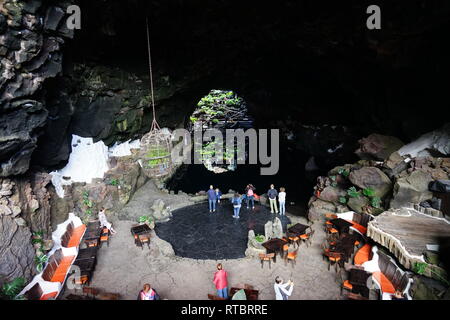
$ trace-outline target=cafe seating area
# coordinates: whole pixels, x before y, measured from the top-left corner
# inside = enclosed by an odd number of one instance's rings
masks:
[[[287,228],[285,235],[281,238],[272,238],[262,244],[262,246],[266,249],[266,253],[261,253],[259,256],[261,263],[261,267],[263,267],[266,260],[270,269],[272,264],[277,262],[276,258],[278,254],[282,260],[284,260],[285,265],[290,264],[294,267],[296,263],[299,249],[304,241],[307,247],[311,244],[314,234],[314,229],[313,231],[309,225],[298,223]],[[311,231],[307,232],[308,228]]]
[[[83,224],[80,218],[69,212],[69,218],[64,222],[58,225],[56,229],[52,234],[52,238],[54,245],[52,249],[47,255],[47,261],[42,271],[37,275],[33,279],[22,291],[19,295],[23,295],[29,300],[45,300],[56,299],[62,292],[66,281],[71,281],[77,285],[83,285],[88,284],[91,279],[96,263],[96,257],[101,236],[107,231],[99,227],[98,221],[89,222],[87,226]],[[81,274],[73,272],[72,266],[77,266]],[[79,248],[84,245],[87,248]]]
[[[392,257],[382,252],[365,235],[367,228],[365,225],[371,220],[370,215],[349,212],[340,214],[326,214],[325,229],[336,229],[332,237],[328,236],[325,244],[323,244],[323,255],[328,261],[328,269],[333,266],[341,284],[341,292],[345,289],[347,299],[358,300],[368,300],[375,296],[383,300],[389,300],[396,291],[400,291],[405,298],[410,299],[408,291],[412,281],[408,273],[400,269]],[[367,281],[370,277],[371,281]]]

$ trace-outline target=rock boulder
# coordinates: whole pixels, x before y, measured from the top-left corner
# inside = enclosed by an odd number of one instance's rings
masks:
[[[433,195],[428,189],[429,183],[433,180],[431,174],[420,170],[416,170],[409,174],[408,176],[398,179],[394,186],[393,197],[389,205],[393,208],[400,208],[404,206],[408,206],[412,203],[419,203],[425,200],[431,199]]]
[[[370,160],[384,160],[388,158],[391,154],[399,149],[404,145],[402,141],[397,138],[392,136],[388,136],[377,134],[372,134],[367,137],[359,140],[360,148],[355,152],[361,159]]]
[[[383,197],[390,191],[392,187],[392,183],[388,176],[379,169],[375,167],[364,167],[360,169],[352,171],[349,176],[350,181],[355,185],[362,189],[368,188],[372,188],[374,190],[375,196]]]

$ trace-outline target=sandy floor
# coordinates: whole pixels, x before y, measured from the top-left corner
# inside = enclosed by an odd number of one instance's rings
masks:
[[[144,283],[150,283],[159,293],[163,299],[207,299],[207,293],[215,293],[212,281],[217,261],[211,260],[196,260],[167,255],[171,253],[171,247],[165,242],[153,234],[150,251],[147,246],[142,249],[135,246],[134,241],[130,233],[130,226],[135,222],[119,221],[114,224],[118,233],[110,239],[110,247],[104,246],[98,252],[98,262],[91,286],[95,287],[108,292],[120,293],[123,299],[135,300],[140,289]],[[295,287],[291,299],[339,299],[340,295],[339,285],[335,280],[335,273],[333,269],[327,271],[327,262],[322,260],[320,246],[326,236],[319,225],[313,226],[316,231],[312,245],[308,248],[303,244],[300,248],[296,266],[286,265],[280,258],[270,269],[266,264],[262,270],[259,260],[246,258],[242,259],[221,261],[229,275],[229,286],[245,283],[251,284],[260,291],[260,299],[274,299],[273,280],[278,275],[286,279],[291,277],[295,283]],[[292,217],[293,220],[301,221],[303,218]],[[71,293],[66,290],[66,294]]]

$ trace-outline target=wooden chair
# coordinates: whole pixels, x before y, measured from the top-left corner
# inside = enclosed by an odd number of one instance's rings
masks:
[[[361,296],[363,295],[352,293],[353,292],[349,292],[346,294],[346,298],[349,300],[369,300],[368,298]]]
[[[334,264],[335,266],[335,270],[337,273],[339,264],[342,259],[342,254],[337,252],[330,252],[330,251],[326,253],[326,255],[328,258],[328,262],[329,262],[328,266],[328,270],[330,270],[331,265]]]
[[[296,260],[298,255],[298,249],[299,251],[298,247],[295,251],[291,252],[288,253],[285,259],[285,264],[286,266],[288,262],[291,261],[293,266],[296,264]]]
[[[328,257],[328,254],[330,250],[328,246],[326,244],[322,244],[322,251],[323,249],[322,256],[323,260],[325,260],[325,257]]]
[[[100,246],[99,244],[100,248],[104,242],[106,242],[108,247],[109,247],[110,231],[107,227],[103,228],[102,233],[100,237]]]
[[[289,248],[289,244],[288,243],[284,245],[283,246],[283,259],[285,259],[287,257]]]
[[[141,249],[143,249],[143,246],[145,242],[150,250],[150,235],[148,234],[141,234],[143,235],[139,235],[138,238],[141,245]]]
[[[351,292],[353,288],[353,285],[348,281],[350,280],[346,280],[342,282],[340,290],[342,296],[343,289],[347,290]]]
[[[287,233],[287,237],[290,243],[294,243],[297,244],[298,247],[300,242],[300,237],[296,236],[295,234]]]
[[[327,239],[330,241],[337,240],[337,239],[339,235],[339,231],[335,228],[333,227],[329,227],[331,228],[327,228]]]
[[[271,263],[275,256],[275,253],[271,253],[267,254],[260,253],[259,256],[261,263],[261,268],[263,268],[264,261],[268,261],[269,263],[269,269],[271,269]]]
[[[315,231],[313,229],[311,232],[301,235],[300,236],[300,240],[306,244],[307,246],[307,247],[311,245],[312,241],[312,237],[313,237]]]
[[[83,290],[83,294],[87,295],[88,297],[90,296],[94,297],[98,295],[100,292],[100,290],[92,287],[83,287],[82,292]]]
[[[73,283],[77,285],[83,286],[87,284],[88,285],[89,283],[89,279],[87,275],[81,275],[81,276],[73,278]]]

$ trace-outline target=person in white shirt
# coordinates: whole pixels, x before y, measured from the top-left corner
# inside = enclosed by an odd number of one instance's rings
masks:
[[[111,234],[115,234],[116,232],[113,228],[111,223],[108,222],[105,213],[105,208],[102,207],[98,214],[99,222],[100,222],[100,226],[101,228],[105,227],[110,230]]]
[[[289,296],[291,296],[293,290],[294,284],[290,279],[288,282],[283,284],[283,279],[277,276],[275,280],[274,289],[276,297],[276,300],[288,300]]]
[[[280,211],[280,215],[285,215],[285,208],[286,194],[285,189],[286,188],[282,187],[280,189],[280,193],[279,191],[278,196]]]

